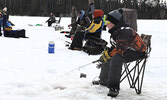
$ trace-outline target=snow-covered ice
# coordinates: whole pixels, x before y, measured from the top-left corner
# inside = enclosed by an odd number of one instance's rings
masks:
[[[96,64],[91,64],[85,67],[78,69],[77,68],[90,63],[98,59],[100,55],[91,56],[81,51],[74,51],[68,50],[65,46],[65,41],[71,42],[71,40],[67,38],[59,31],[55,31],[53,27],[47,27],[46,21],[49,17],[42,17],[20,16],[10,16],[10,20],[16,25],[12,29],[25,29],[27,38],[14,38],[0,37],[0,100],[110,100],[110,97],[107,96],[108,88],[101,86],[92,86],[91,81],[97,78],[99,74],[100,70],[96,68]],[[138,32],[139,34],[143,33],[152,35],[152,49],[150,57],[147,62],[142,91],[140,95],[136,94],[134,89],[129,88],[129,85],[127,81],[125,81],[121,84],[121,88],[120,93],[117,98],[112,98],[114,100],[167,100],[167,77],[166,79],[167,71],[167,52],[167,34],[167,20],[138,20]],[[48,45],[49,41],[53,41],[55,44],[55,54],[48,54]],[[65,30],[69,30],[67,26],[70,22],[70,18],[63,17],[61,21],[60,25],[64,26]],[[107,31],[103,31],[102,38],[109,41],[109,34]],[[80,78],[80,73],[84,73],[88,76],[85,78]],[[43,24],[43,26],[28,26],[28,24]]]

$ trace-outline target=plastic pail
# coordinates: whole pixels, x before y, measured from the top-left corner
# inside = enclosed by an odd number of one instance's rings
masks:
[[[52,41],[50,41],[48,45],[48,53],[54,53],[55,43]]]

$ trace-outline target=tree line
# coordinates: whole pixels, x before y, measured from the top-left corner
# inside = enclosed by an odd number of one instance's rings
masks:
[[[72,6],[74,6],[79,10],[77,11],[82,10],[87,11],[88,7],[88,0],[0,0],[0,9],[4,8],[2,7],[7,7],[10,15],[20,15],[39,16],[48,16],[50,12],[52,12],[57,16],[61,16],[59,15],[66,16],[70,16],[70,14]],[[95,8],[98,9],[102,9],[105,13],[106,14],[111,11],[115,9],[122,8],[126,8],[135,9],[137,10],[138,18],[139,19],[167,19],[167,5],[166,1],[162,0],[94,0],[95,2]]]

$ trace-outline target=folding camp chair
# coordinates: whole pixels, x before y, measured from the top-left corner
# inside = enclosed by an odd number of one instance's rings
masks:
[[[61,14],[59,18],[59,19],[56,24],[60,24],[61,18]]]
[[[121,82],[127,77],[130,87],[130,88],[134,88],[137,94],[141,94],[142,87],[144,75],[146,63],[150,55],[151,49],[151,35],[148,35],[142,34],[141,37],[146,45],[147,49],[145,55],[141,58],[135,61],[128,63],[124,63],[123,66],[124,66],[123,68],[124,70],[122,71],[121,78],[120,82]]]
[[[54,24],[55,31],[61,30],[65,29],[63,28],[65,27],[60,25],[61,17],[60,15],[58,22],[57,20],[55,26]]]

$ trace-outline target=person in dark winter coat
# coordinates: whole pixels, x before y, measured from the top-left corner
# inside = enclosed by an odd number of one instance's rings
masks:
[[[92,16],[95,9],[94,0],[89,0],[88,4],[89,2],[89,7],[87,11],[87,14],[86,14],[92,22],[93,18]]]
[[[6,25],[7,26],[6,24],[9,18],[8,12],[7,11],[7,7],[4,7],[3,10],[3,27],[4,29]]]
[[[74,23],[77,19],[78,12],[76,8],[76,7],[73,6],[71,12],[71,23]]]
[[[75,22],[76,22],[78,14],[77,10],[73,5],[71,13],[71,24]],[[73,35],[74,35],[77,28],[77,24],[76,26],[73,26],[70,31],[70,34],[68,35],[64,35],[69,38],[70,38],[72,34]],[[70,25],[69,24],[69,26],[70,26]]]
[[[80,30],[83,30],[90,25],[90,19],[86,16],[85,15],[85,11],[81,10],[79,13],[79,17],[78,17],[77,21],[76,21],[73,23],[68,25],[69,28],[71,25],[72,29],[74,27],[76,27],[76,31],[75,29],[74,33],[70,33],[69,35],[64,35],[69,38],[72,36],[70,35],[75,35],[76,32]]]
[[[3,23],[3,15],[1,11],[0,12],[0,36],[2,36],[1,28]]]
[[[49,19],[45,22],[48,23],[48,27],[49,27],[53,24],[51,23],[54,23],[56,22],[56,18],[54,14],[51,12],[50,15]]]
[[[102,17],[104,13],[102,10],[94,10],[93,17],[94,15],[94,18],[90,25],[85,29],[77,32],[76,33],[72,42],[69,48],[69,49],[74,50],[81,50],[82,48],[82,43],[83,39],[87,39],[92,37],[92,36],[94,37],[101,38],[101,34],[103,27],[103,23],[104,25]]]
[[[8,20],[9,16],[7,12],[7,7],[4,7],[2,11],[0,11],[0,37],[2,35],[1,30],[1,28],[2,26],[4,31],[5,29],[5,28],[7,25],[6,24]]]
[[[107,86],[109,89],[109,91],[108,96],[115,97],[119,94],[120,86],[120,80],[121,76],[122,68],[123,63],[125,63],[133,61],[138,59],[144,56],[146,49],[146,47],[142,39],[136,32],[136,31],[127,24],[125,22],[123,18],[123,11],[122,9],[118,9],[113,11],[107,14],[106,22],[107,20],[107,26],[109,29],[109,31],[107,31],[111,34],[111,38],[115,41],[113,42],[111,48],[107,48],[103,53],[100,58],[99,61],[101,64],[98,66],[96,67],[101,68],[101,72],[99,78],[101,79],[97,81],[93,81],[93,84],[99,84]]]

